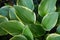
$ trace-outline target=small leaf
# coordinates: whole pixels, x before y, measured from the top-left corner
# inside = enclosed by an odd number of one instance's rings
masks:
[[[58,34],[51,34],[47,36],[46,40],[60,40],[60,35]]]
[[[60,34],[60,24],[57,28],[56,32]]]
[[[42,22],[43,27],[46,31],[50,31],[56,24],[58,19],[58,13],[56,12],[52,12],[50,13],[49,13],[45,16],[43,17]]]
[[[35,23],[36,21],[36,17],[35,13],[31,10],[25,7],[21,6],[16,6],[15,4],[14,8],[16,9],[16,14],[18,19],[26,23]]]
[[[56,5],[55,7],[56,3],[57,0],[42,0],[38,8],[38,12],[40,16],[44,16],[48,13],[57,11],[56,10]]]
[[[25,26],[24,30],[23,30],[22,34],[26,36],[28,40],[33,40],[33,36],[31,31],[30,30],[28,26]]]
[[[5,22],[1,23],[0,26],[1,28],[11,35],[12,35],[12,36],[21,34],[23,30],[24,26],[24,24],[20,23],[22,22],[16,21],[12,20],[14,21]]]
[[[0,15],[0,24],[3,22],[7,22],[9,20],[5,17]],[[2,29],[0,27],[0,36],[5,35],[9,34],[8,33]]]
[[[17,35],[13,37],[9,40],[27,40],[27,38],[23,35]]]
[[[17,4],[23,6],[30,8],[32,10],[34,10],[34,7],[33,0],[17,0]]]
[[[29,25],[29,27],[34,36],[34,37],[38,37],[44,35],[45,31],[44,30],[40,24],[33,24]]]

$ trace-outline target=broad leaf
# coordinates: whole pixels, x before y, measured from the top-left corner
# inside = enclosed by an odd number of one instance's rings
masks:
[[[44,16],[42,20],[42,24],[43,28],[47,31],[49,31],[56,25],[58,18],[58,13],[56,12],[52,12],[50,13],[49,13],[45,16]]]
[[[0,27],[11,35],[12,35],[12,36],[21,34],[23,30],[24,26],[24,24],[18,21],[14,21],[13,19],[13,21],[5,22],[2,23],[1,22]]]
[[[24,30],[23,30],[22,34],[26,36],[28,40],[33,40],[33,35],[28,26],[25,26]]]
[[[13,37],[9,40],[27,40],[27,38],[23,35],[17,35]]]
[[[34,36],[34,37],[38,37],[44,35],[45,31],[44,30],[40,24],[30,24],[29,27]]]
[[[47,36],[46,40],[60,40],[60,35],[58,34],[51,34]]]
[[[0,15],[0,24],[3,22],[7,22],[9,20],[5,17]],[[0,36],[5,35],[9,34],[8,33],[2,29],[0,27]]]
[[[38,12],[40,16],[44,16],[48,13],[53,12],[56,10],[56,6],[55,8],[56,2],[58,0],[42,0],[38,8]]]
[[[35,23],[36,21],[36,17],[35,13],[31,10],[25,7],[21,6],[16,6],[15,4],[14,8],[16,9],[16,14],[18,19],[26,23]]]
[[[19,5],[27,7],[31,9],[32,11],[34,8],[33,0],[17,0],[17,5]]]

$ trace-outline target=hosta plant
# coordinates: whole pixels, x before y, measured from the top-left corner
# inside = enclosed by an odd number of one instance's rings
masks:
[[[5,6],[1,7],[0,10],[0,36],[8,35],[8,34],[12,36],[10,39],[6,39],[9,40],[60,40],[60,6],[58,7],[56,7],[56,4],[57,0],[41,0],[41,1],[38,6],[38,7],[36,7],[38,5],[36,4],[35,3],[34,5],[33,0],[16,0],[16,3],[14,4],[12,4],[12,2],[8,0],[7,1],[6,3],[5,1]],[[35,7],[37,8],[39,8],[38,9],[35,13],[34,9],[35,11]],[[1,1],[2,3],[2,0]]]

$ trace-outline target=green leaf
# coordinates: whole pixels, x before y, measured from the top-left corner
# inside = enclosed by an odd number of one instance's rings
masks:
[[[7,22],[9,20],[5,17],[0,15],[0,24],[3,22]],[[8,33],[2,29],[0,27],[0,36],[5,35],[9,34]]]
[[[8,17],[9,9],[10,6],[4,6],[0,8],[0,15],[2,15]]]
[[[59,12],[58,24],[60,24],[60,6],[57,7],[57,12]]]
[[[6,16],[7,18],[12,19],[17,19],[15,13],[15,8],[14,8],[11,6],[2,6],[4,7],[0,8],[0,15]]]
[[[36,17],[35,13],[31,10],[25,7],[21,6],[16,6],[15,4],[14,8],[16,9],[16,14],[18,19],[26,23],[35,23],[36,21]]]
[[[56,30],[56,32],[60,34],[60,25],[59,25]]]
[[[1,28],[11,35],[12,35],[12,36],[21,34],[23,30],[24,26],[24,24],[18,21],[16,21],[12,20],[14,21],[5,22],[1,23],[0,26]]]
[[[38,37],[44,35],[45,31],[44,30],[40,24],[30,24],[29,27],[34,36],[34,37]]]
[[[23,35],[17,35],[13,37],[9,40],[27,40],[27,38]]]
[[[5,22],[9,21],[8,20],[7,18],[1,15],[0,16],[0,23]]]
[[[26,36],[28,40],[33,40],[33,35],[28,26],[25,26],[24,30],[23,30],[22,34]]]
[[[30,10],[34,10],[34,7],[33,0],[17,0],[17,5],[25,6],[26,7],[32,9]]]
[[[56,11],[56,5],[55,7],[56,3],[57,0],[42,0],[38,8],[38,12],[40,16],[44,16],[48,13]]]
[[[44,16],[42,20],[42,24],[43,28],[47,31],[49,31],[56,25],[58,18],[58,13],[56,12],[52,12],[50,13],[49,13],[45,16]]]
[[[10,19],[17,19],[15,14],[16,12],[15,13],[15,8],[11,7],[9,9],[9,15]]]
[[[47,36],[46,40],[60,40],[60,35],[58,34],[51,34]]]

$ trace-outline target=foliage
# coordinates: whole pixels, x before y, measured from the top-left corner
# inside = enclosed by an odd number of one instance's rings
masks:
[[[8,40],[60,40],[60,6],[56,7],[56,4],[57,0],[41,0],[41,2],[38,7],[38,12],[37,13],[33,11],[35,9],[33,8],[37,6],[37,4],[35,4],[34,5],[33,0],[17,0],[16,4],[13,4],[9,2],[4,4],[6,5],[0,8],[0,36],[2,36],[10,34],[10,35],[13,37]],[[11,4],[8,4],[9,3]],[[52,32],[53,31],[55,32]]]

